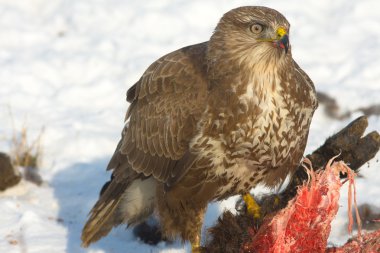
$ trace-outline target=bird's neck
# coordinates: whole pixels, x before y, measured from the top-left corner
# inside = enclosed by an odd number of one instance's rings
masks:
[[[225,104],[225,106],[230,106],[230,103],[234,100],[231,96],[238,98],[246,96],[259,102],[265,101],[269,99],[280,92],[285,89],[292,89],[288,86],[290,83],[288,79],[293,75],[289,71],[289,65],[294,63],[293,62],[290,54],[281,59],[274,58],[270,59],[263,59],[259,62],[250,62],[248,58],[244,62],[236,60],[232,58],[228,61],[214,62],[209,68],[210,92],[210,98],[214,97],[220,103]]]
[[[276,51],[271,55],[264,57],[258,54],[256,55],[247,52],[239,54],[221,50],[216,50],[209,52],[207,57],[208,79],[210,81],[210,89],[239,89],[239,86],[243,86],[242,88],[252,82],[256,83],[257,89],[266,88],[263,86],[273,85],[273,81],[278,76],[285,78],[288,76],[286,72],[292,69],[288,67],[293,64],[292,56],[290,50],[285,56],[284,52]]]

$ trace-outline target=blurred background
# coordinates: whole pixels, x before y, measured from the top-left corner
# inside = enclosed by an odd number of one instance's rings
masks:
[[[22,160],[23,154],[16,154],[19,149],[32,153],[32,159],[38,160],[38,184],[22,179],[18,185],[0,193],[0,252],[189,252],[189,245],[162,243],[156,246],[147,246],[136,240],[130,231],[123,228],[116,229],[106,238],[88,249],[80,248],[80,232],[87,214],[96,199],[103,182],[110,176],[104,169],[117,144],[123,124],[124,115],[128,105],[125,100],[126,90],[137,81],[147,67],[160,56],[182,47],[208,40],[221,16],[230,9],[245,5],[262,5],[273,8],[285,15],[291,24],[290,37],[293,57],[314,82],[317,90],[327,95],[330,102],[322,103],[313,120],[306,153],[316,149],[329,136],[363,113],[364,109],[371,108],[368,131],[380,130],[379,108],[380,98],[380,2],[376,0],[299,1],[295,0],[282,1],[176,0],[144,0],[81,0],[0,0],[0,151],[10,154],[13,159]],[[379,154],[362,171],[362,177],[357,181],[358,201],[380,207]],[[334,224],[330,240],[336,244],[345,242],[348,237],[345,226],[347,221],[346,194],[342,190],[342,207]],[[212,225],[222,210],[234,207],[234,199],[211,205],[207,214],[206,226]]]

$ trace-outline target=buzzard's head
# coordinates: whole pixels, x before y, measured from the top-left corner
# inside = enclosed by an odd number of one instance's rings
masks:
[[[291,59],[291,53],[289,41],[289,23],[283,15],[275,10],[265,7],[259,7],[247,6],[234,9],[228,12],[223,16],[215,29],[215,31],[210,40],[210,44],[208,54],[209,60],[214,61],[222,60],[219,56],[223,57],[224,60],[237,61],[239,65],[246,63],[251,67],[256,64],[262,63],[267,64],[273,63],[277,64],[282,62],[286,63],[288,59]]]

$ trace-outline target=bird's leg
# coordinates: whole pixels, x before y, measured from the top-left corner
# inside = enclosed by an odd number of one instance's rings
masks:
[[[247,208],[247,212],[252,215],[255,219],[259,219],[261,216],[260,207],[252,196],[251,194],[247,193],[242,196]]]
[[[201,252],[200,245],[200,234],[199,232],[197,236],[195,236],[195,237],[191,242],[191,252],[194,253],[199,253]]]
[[[192,236],[188,239],[190,239],[191,247],[191,252],[194,253],[201,253],[201,231],[204,218],[204,214],[206,209],[206,206],[195,211],[196,212],[195,217],[196,217],[195,222],[193,222],[193,229]]]

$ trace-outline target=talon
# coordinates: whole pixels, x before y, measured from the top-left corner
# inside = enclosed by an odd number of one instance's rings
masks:
[[[280,197],[279,196],[275,196],[274,201],[274,205],[277,206],[280,204]]]
[[[191,244],[191,252],[194,253],[201,253],[201,248],[199,244]]]
[[[261,214],[260,207],[252,196],[252,195],[248,193],[243,195],[243,199],[246,204],[247,208],[247,212],[252,215],[255,219],[257,219],[261,218]]]
[[[191,252],[194,253],[201,253],[200,238],[200,232],[199,235],[196,236],[192,242],[191,240]]]

